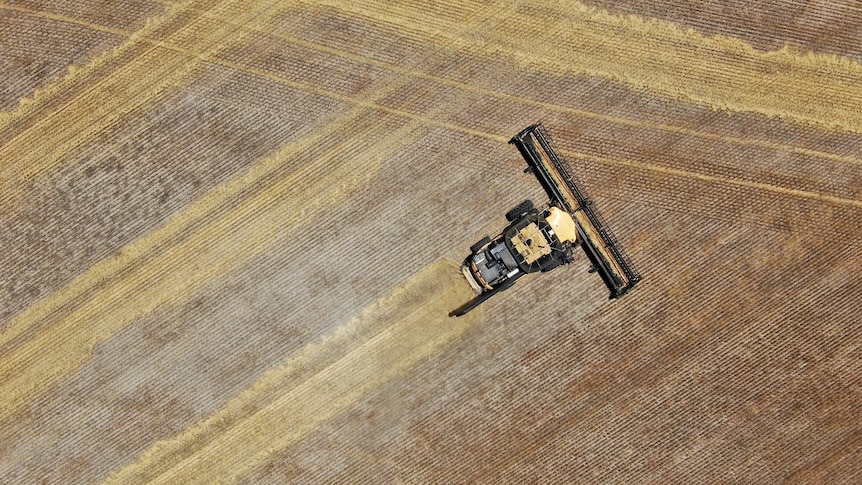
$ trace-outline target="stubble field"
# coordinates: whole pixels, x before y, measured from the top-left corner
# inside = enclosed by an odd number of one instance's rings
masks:
[[[4,483],[548,483],[858,483],[862,477],[862,265],[858,240],[862,232],[862,11],[853,3],[806,4],[776,0],[729,12],[717,2],[562,1],[556,2],[201,1],[49,2],[0,1],[0,382],[0,480]],[[568,267],[526,279],[460,320],[446,315],[472,295],[456,266],[472,243],[503,228],[505,212],[526,197],[543,202],[541,190],[508,138],[540,119],[645,278],[632,293],[613,303],[583,257]]]

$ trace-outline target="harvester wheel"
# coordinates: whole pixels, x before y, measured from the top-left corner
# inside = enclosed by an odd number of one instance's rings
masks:
[[[491,241],[490,237],[486,236],[476,243],[470,247],[471,253],[475,254]]]
[[[528,212],[534,208],[534,203],[530,200],[525,200],[507,213],[505,216],[508,222],[513,222],[521,217]]]

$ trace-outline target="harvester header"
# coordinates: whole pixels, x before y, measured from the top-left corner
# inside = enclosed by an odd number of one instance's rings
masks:
[[[509,141],[517,147],[527,163],[526,173],[533,173],[550,198],[546,209],[536,209],[532,201],[526,200],[505,214],[510,225],[496,238],[485,237],[471,247],[471,252],[462,266],[462,271],[478,296],[449,314],[456,316],[463,315],[495,294],[512,286],[517,279],[525,274],[538,271],[545,272],[574,261],[573,247],[581,246],[591,264],[590,272],[598,272],[610,292],[610,299],[619,298],[633,288],[642,278],[575,178],[571,176],[563,163],[552,148],[539,123],[523,129]]]

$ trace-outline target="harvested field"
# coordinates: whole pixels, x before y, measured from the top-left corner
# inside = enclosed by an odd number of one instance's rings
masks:
[[[862,479],[862,120],[861,10],[852,2],[813,3],[773,0],[730,12],[718,2],[576,0],[527,2],[240,1],[0,1],[0,312],[0,483],[534,483],[859,483]],[[508,138],[540,119],[645,278],[632,293],[614,302],[582,256],[571,266],[527,278],[462,319],[445,316],[471,295],[457,267],[472,243],[503,228],[503,213],[525,198],[545,199]]]

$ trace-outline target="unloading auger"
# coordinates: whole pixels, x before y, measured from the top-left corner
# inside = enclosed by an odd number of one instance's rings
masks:
[[[462,265],[462,272],[478,296],[451,312],[449,316],[462,316],[497,293],[509,288],[523,275],[535,272],[546,272],[574,261],[574,247],[581,246],[592,265],[589,272],[597,272],[609,290],[611,299],[619,298],[633,288],[642,278],[585,193],[582,187],[569,173],[550,145],[539,124],[534,124],[521,131],[510,140],[518,149],[528,164],[525,173],[533,173],[548,195],[549,201],[546,208],[539,209],[528,199],[505,214],[509,225],[495,238],[486,237],[470,247],[470,254]]]

